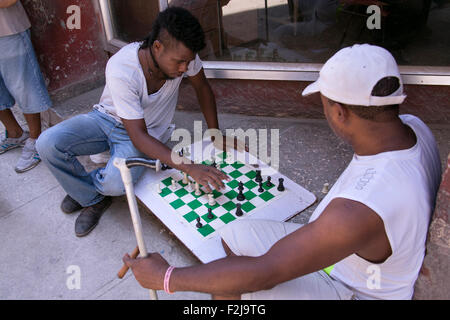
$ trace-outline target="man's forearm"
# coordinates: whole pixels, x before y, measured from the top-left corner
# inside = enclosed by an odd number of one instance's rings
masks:
[[[231,296],[254,291],[269,289],[275,285],[270,281],[272,271],[270,265],[261,261],[262,257],[253,257],[233,256],[206,264],[192,267],[176,268],[172,273],[169,286],[171,291],[192,291],[209,293],[216,295]]]
[[[15,4],[18,0],[0,0],[0,8],[7,8]]]
[[[200,106],[202,112],[204,116],[207,123],[209,129],[219,129],[219,125],[217,115],[217,111],[215,97],[209,85],[202,88],[198,93],[197,91],[197,96]]]
[[[158,159],[162,162],[174,168],[178,169],[182,171],[186,171],[186,165],[189,163],[183,163],[184,161],[188,161],[188,159],[180,157],[179,155],[174,153],[164,144],[158,140],[152,137],[147,134],[143,133],[136,137],[135,138],[135,146],[142,152],[149,157],[154,159]]]

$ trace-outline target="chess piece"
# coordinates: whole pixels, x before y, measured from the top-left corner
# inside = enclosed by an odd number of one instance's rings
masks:
[[[197,181],[195,184],[195,194],[196,196],[200,196],[201,194],[199,184]]]
[[[274,185],[271,181],[271,177],[269,175],[267,178],[266,186],[268,187],[272,187]]]
[[[214,216],[212,212],[212,209],[210,208],[208,208],[208,213],[207,218],[211,220],[212,218],[213,220]]]
[[[283,178],[279,178],[279,184],[277,188],[277,190],[283,192],[281,191],[285,191],[285,188],[283,184],[284,180]]]
[[[321,192],[324,194],[327,194],[329,191],[329,183],[325,183],[323,186],[323,188]]]
[[[201,222],[200,221],[200,217],[197,217],[196,219],[197,223],[196,226],[197,228],[201,228],[203,226]]]
[[[258,192],[262,193],[263,191],[264,193],[263,184],[261,181],[259,184]]]
[[[239,193],[237,197],[237,200],[240,201],[244,201],[246,199],[244,193],[243,195],[243,187],[241,188],[240,186],[239,188]]]
[[[239,217],[243,215],[243,212],[241,208],[241,204],[239,203],[237,203],[236,206],[236,210],[235,215]]]
[[[162,192],[160,184],[161,183],[157,183],[157,193],[160,194]]]
[[[256,174],[255,181],[259,183],[262,182],[261,170],[256,170]]]
[[[240,191],[243,190],[244,186],[242,181],[241,180],[238,184],[238,188]]]
[[[187,173],[183,173],[183,178],[182,182],[185,184],[188,184],[188,180]]]
[[[210,206],[214,206],[216,203],[215,198],[214,200],[214,196],[211,192],[209,195],[208,193],[208,203]]]
[[[172,179],[172,188],[175,189],[176,189],[176,186],[175,181],[176,180]]]

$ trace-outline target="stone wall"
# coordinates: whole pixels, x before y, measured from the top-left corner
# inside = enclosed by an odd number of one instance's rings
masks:
[[[450,300],[450,283],[449,279],[450,273],[450,228],[449,224],[450,208],[450,153],[447,160],[447,167],[445,171],[437,197],[435,210],[430,227],[427,241],[426,254],[422,268],[415,286],[415,292],[414,299],[437,299]]]

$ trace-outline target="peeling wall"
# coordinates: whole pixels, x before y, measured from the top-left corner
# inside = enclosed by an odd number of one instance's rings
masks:
[[[85,82],[101,82],[104,76],[104,70],[108,57],[103,48],[101,35],[102,31],[91,0],[21,0],[32,24],[31,37],[49,92],[53,96],[62,90],[73,91],[73,86]],[[67,21],[71,14],[66,12],[69,5],[76,5],[80,7],[81,29],[67,29]]]

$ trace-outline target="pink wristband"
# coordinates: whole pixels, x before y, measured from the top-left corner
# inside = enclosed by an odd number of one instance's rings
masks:
[[[172,266],[169,266],[165,274],[164,281],[164,291],[169,294],[173,294],[174,293],[169,290],[169,284],[170,278],[172,271],[176,268]]]

